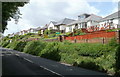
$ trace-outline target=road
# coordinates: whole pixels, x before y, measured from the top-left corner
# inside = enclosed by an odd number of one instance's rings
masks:
[[[107,74],[99,72],[89,70],[85,69],[72,66],[65,65],[61,64],[61,63],[46,59],[36,56],[35,56],[21,52],[15,51],[16,50],[5,49],[1,48],[0,51],[1,52],[3,53],[1,54],[0,55],[2,58],[2,77],[10,76],[11,77],[20,77],[18,76],[23,77],[23,76],[28,77],[72,77],[89,76],[95,76],[100,77],[98,76],[102,77],[105,76],[103,77],[108,77]]]

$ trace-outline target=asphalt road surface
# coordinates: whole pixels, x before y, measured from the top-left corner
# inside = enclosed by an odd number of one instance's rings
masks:
[[[0,52],[3,52],[0,55],[1,58],[2,56],[2,77],[10,76],[11,77],[77,77],[86,76],[86,77],[90,76],[94,77],[95,76],[100,77],[98,76],[103,77],[108,77],[108,75],[104,73],[93,71],[81,68],[65,65],[59,63],[51,60],[46,59],[36,56],[31,55],[29,54],[23,53],[13,50],[8,49],[0,48]]]

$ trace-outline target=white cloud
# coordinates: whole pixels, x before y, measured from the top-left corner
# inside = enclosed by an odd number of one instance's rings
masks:
[[[100,11],[93,6],[90,6],[88,2],[84,0],[30,0],[30,3],[25,5],[24,7],[20,8],[20,10],[23,15],[22,14],[22,19],[20,19],[19,23],[16,25],[13,20],[8,23],[8,30],[5,31],[4,35],[6,35],[10,33],[17,32],[21,30],[26,29],[33,27],[34,27],[45,26],[43,25],[50,23],[48,22],[52,20],[57,21],[67,17],[68,18],[72,18],[77,19],[77,15],[81,14],[82,13],[91,13],[98,14],[99,12]]]

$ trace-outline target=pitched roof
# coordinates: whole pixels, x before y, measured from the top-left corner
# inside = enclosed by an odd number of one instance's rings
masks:
[[[69,24],[67,25],[71,25],[79,23],[86,22],[91,20],[96,21],[100,21],[98,20],[102,19],[102,17],[92,14],[90,14],[90,16],[86,18],[81,20],[77,20],[72,22]]]
[[[37,29],[36,27],[36,30],[40,30],[41,28],[42,27],[38,27]]]
[[[85,19],[85,21],[93,20],[94,21],[100,21],[98,20],[102,19],[102,17],[92,14],[90,16]]]
[[[49,27],[48,26],[47,24],[40,29],[43,30]]]
[[[105,17],[100,21],[103,21],[108,20],[116,18],[119,18],[120,16],[120,10],[116,12]]]
[[[76,20],[65,18],[61,20],[56,23],[56,25],[67,24],[68,24],[72,22]]]
[[[57,23],[58,22],[52,21],[51,21],[55,26]]]

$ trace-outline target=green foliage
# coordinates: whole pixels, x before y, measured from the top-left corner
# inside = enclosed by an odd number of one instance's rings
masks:
[[[110,30],[106,30],[106,32],[112,32],[118,30],[116,29],[108,29]]]
[[[18,35],[14,35],[16,36],[12,37],[13,42],[14,41],[18,41],[20,38],[20,36]]]
[[[38,35],[42,34],[41,33],[41,31],[38,31]]]
[[[14,49],[17,45],[19,41],[14,41],[10,43],[5,47],[9,48]]]
[[[26,47],[27,42],[25,42],[19,41],[14,49],[18,51],[19,51],[23,52],[25,45]]]
[[[5,47],[10,43],[9,40],[5,40],[7,41],[2,41],[1,44],[2,47]]]
[[[50,30],[45,29],[47,30],[44,31],[44,35],[49,35],[50,34]]]
[[[111,47],[107,45],[103,44],[91,44],[88,43],[84,44],[74,44],[73,47],[74,47],[78,54],[79,55],[84,56],[86,56],[95,57],[93,58],[98,57],[104,54],[105,53],[110,51],[111,49]]]
[[[118,44],[116,39],[114,38],[112,38],[108,44],[111,46],[112,46],[116,47]]]
[[[14,41],[10,43],[5,47],[8,48],[9,48],[20,51],[22,52],[26,44],[26,42],[18,41]]]
[[[119,69],[120,63],[119,51],[120,49],[119,44],[117,44],[115,39],[113,39],[107,44],[97,44],[81,43],[70,43],[69,41],[59,42],[49,42],[49,43],[41,41],[31,41],[27,43],[26,42],[14,41],[12,43],[8,43],[8,46],[7,44],[7,40],[5,39],[10,39],[8,38],[3,39],[5,40],[4,45],[9,48],[14,49],[19,51],[23,51],[24,48],[24,52],[35,55],[45,58],[53,60],[58,61],[64,62],[72,65],[89,69],[105,72],[113,74],[119,74],[120,68]],[[28,35],[25,35],[25,37],[21,36],[17,36],[13,38],[25,38],[26,36],[29,37]]]
[[[39,53],[39,56],[49,59],[57,61],[61,61],[60,60],[61,57],[60,57],[58,49],[59,47],[57,42],[50,42],[52,43],[48,43],[44,49]]]
[[[103,73],[103,68],[98,65],[97,64],[93,58],[87,57],[83,57],[80,59],[81,58],[78,59],[79,61],[77,65],[77,66],[89,69],[102,71]]]
[[[87,34],[81,31],[83,30],[79,29],[75,31],[77,33],[73,34],[76,36],[77,35],[83,35]]]
[[[34,33],[27,33],[26,36],[36,35]]]
[[[44,42],[40,41],[32,41],[28,42],[24,49],[24,52],[35,55],[38,55],[44,48],[46,46]]]
[[[115,66],[116,70],[115,68],[116,72],[117,73],[115,74],[120,75],[120,43],[118,47],[117,47],[115,55],[116,55],[115,60],[116,58],[116,66],[115,64],[116,68]]]
[[[70,32],[65,33],[66,36],[68,36],[72,33]]]
[[[49,38],[54,37],[57,35],[55,34],[51,34],[50,33]]]
[[[20,11],[18,7],[22,7],[28,2],[2,2],[2,28],[0,28],[1,29],[3,30],[1,31],[0,32],[4,32],[4,30],[5,30],[7,25],[7,21],[11,19],[9,18],[12,18],[16,20],[17,22],[18,20],[19,19],[21,14],[20,15]]]

